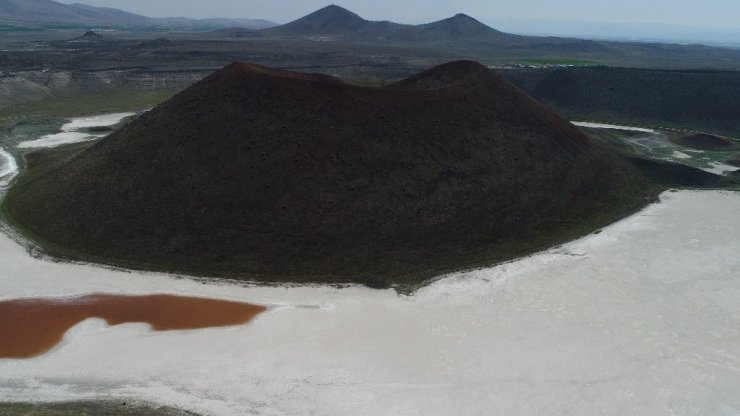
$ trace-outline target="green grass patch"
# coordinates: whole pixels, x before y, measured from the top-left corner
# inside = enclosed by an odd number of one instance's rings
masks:
[[[137,90],[118,90],[98,94],[88,93],[50,97],[40,100],[30,101],[13,105],[0,109],[0,128],[11,126],[23,121],[36,121],[59,117],[71,117],[110,112],[137,110],[158,104],[168,99],[176,93],[174,91],[162,90],[143,91]]]
[[[604,64],[601,62],[586,60],[575,59],[565,58],[540,58],[534,59],[528,58],[526,59],[519,59],[518,61],[524,62],[532,64],[545,65],[597,65]]]

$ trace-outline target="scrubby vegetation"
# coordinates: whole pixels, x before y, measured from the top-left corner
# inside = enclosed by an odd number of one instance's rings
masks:
[[[157,90],[150,91],[140,90],[117,90],[100,93],[80,93],[72,95],[67,93],[35,100],[29,100],[0,109],[0,128],[7,128],[22,122],[32,122],[53,117],[68,117],[107,112],[127,111],[134,109],[141,109],[155,105],[173,96],[176,92]]]
[[[710,173],[685,165],[637,157],[628,156],[626,159],[640,171],[645,176],[649,178],[653,181],[667,187],[692,188],[718,188],[735,185],[737,181],[733,179]]]
[[[740,88],[740,72],[722,71],[685,71],[651,70],[599,67],[580,67],[554,70],[500,71],[503,76],[536,98],[571,119],[599,121],[642,125],[652,127],[669,127],[694,131],[702,131],[719,135],[740,138],[740,103],[735,92]]]
[[[694,134],[690,135],[672,137],[671,140],[673,143],[692,148],[702,150],[725,151],[736,150],[737,146],[730,140],[712,135],[706,134]]]
[[[93,401],[58,403],[0,403],[0,416],[115,416],[196,416],[196,414],[187,411],[166,407],[153,406],[130,401],[121,400],[117,401]]]

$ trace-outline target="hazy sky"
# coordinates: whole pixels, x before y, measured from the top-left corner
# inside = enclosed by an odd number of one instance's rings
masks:
[[[740,28],[740,1],[736,0],[505,0],[351,0],[339,1],[335,0],[337,4],[349,9],[369,20],[390,20],[402,23],[423,23],[451,16],[459,12],[466,13],[484,22],[506,18],[583,20],[588,21],[677,24],[697,27]],[[227,17],[262,18],[281,23],[288,22],[329,4],[333,0],[61,0],[65,3],[81,2],[92,5],[118,8],[152,17],[164,17],[181,16],[197,18],[212,17]]]

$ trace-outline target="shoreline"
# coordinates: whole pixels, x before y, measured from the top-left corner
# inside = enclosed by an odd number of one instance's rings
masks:
[[[91,116],[69,118],[67,122],[61,127],[59,132],[45,135],[37,139],[28,140],[18,143],[17,148],[25,150],[46,149],[71,144],[83,142],[103,138],[111,132],[96,132],[83,130],[95,127],[109,127],[117,125],[124,119],[139,114],[135,112],[123,112],[121,113],[107,113],[99,115]]]
[[[0,186],[8,186],[14,177],[20,173],[18,164],[14,157],[8,152],[3,148],[0,147],[0,157],[5,158],[5,168],[2,170],[0,170]]]
[[[551,409],[553,405],[575,408],[575,415],[593,414],[596,408],[620,414],[642,402],[648,415],[672,407],[675,399],[690,398],[694,403],[723,402],[740,380],[740,371],[712,366],[736,329],[730,317],[738,309],[734,298],[740,294],[740,282],[732,276],[740,261],[730,254],[740,247],[733,238],[740,225],[730,220],[740,213],[740,194],[728,191],[679,191],[662,194],[662,202],[588,236],[522,259],[491,268],[451,274],[407,296],[355,286],[340,288],[325,286],[268,287],[205,283],[162,275],[112,271],[93,266],[46,262],[34,259],[3,235],[0,239],[0,261],[11,266],[0,275],[5,297],[71,295],[95,291],[135,294],[159,292],[246,301],[267,305],[271,308],[246,327],[156,334],[143,325],[127,324],[113,328],[91,319],[73,328],[58,348],[39,358],[17,362],[0,361],[0,394],[11,400],[78,400],[88,398],[131,398],[181,407],[204,414],[229,416],[243,414],[244,409],[292,414],[297,409],[310,409],[319,414],[387,414],[400,405],[430,414],[450,414],[454,407],[468,414],[483,410],[512,414],[526,401],[531,411]],[[690,347],[702,360],[677,362],[663,350],[680,350]],[[715,372],[710,392],[682,372]],[[652,391],[659,386],[671,389],[672,394],[657,398]],[[504,402],[484,393],[492,389],[499,391]],[[732,228],[717,236],[717,224]],[[598,397],[586,405],[578,398]],[[276,393],[278,399],[256,406]],[[627,388],[634,396],[616,395]],[[571,392],[574,382],[583,387]],[[505,383],[516,378],[522,383]]]

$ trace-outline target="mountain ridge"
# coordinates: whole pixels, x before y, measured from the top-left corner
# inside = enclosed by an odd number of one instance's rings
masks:
[[[279,37],[294,37],[313,38],[319,36],[328,36],[330,40],[399,41],[409,42],[414,41],[451,41],[468,40],[482,38],[499,38],[503,36],[517,36],[505,34],[494,29],[465,14],[459,13],[454,16],[434,22],[417,25],[404,24],[387,21],[371,21],[363,18],[348,9],[332,4],[286,24],[266,29],[261,31],[263,35]]]
[[[81,3],[65,4],[51,0],[0,0],[0,21],[11,21],[18,22],[118,26],[157,26],[161,25],[184,26],[241,26],[259,29],[275,26],[275,23],[260,19],[191,19],[174,17],[170,18],[152,18],[113,8],[92,6]]]

